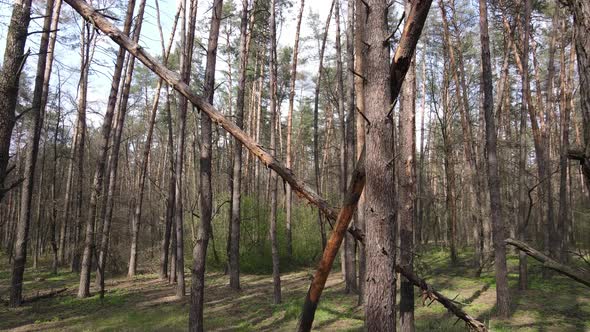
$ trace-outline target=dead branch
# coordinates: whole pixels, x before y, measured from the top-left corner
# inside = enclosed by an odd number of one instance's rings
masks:
[[[590,287],[590,272],[580,269],[578,269],[559,263],[541,252],[528,245],[527,243],[513,239],[509,238],[504,241],[505,242],[516,247],[531,257],[542,263],[544,267],[548,268],[567,276],[583,284],[588,287]]]
[[[49,298],[62,293],[66,291],[69,288],[61,288],[63,289],[51,290],[50,292],[42,293],[37,293],[37,295],[31,297],[25,298],[23,298],[22,303],[30,303],[39,300]]]
[[[423,304],[428,299],[439,302],[459,319],[464,321],[469,328],[474,331],[487,331],[486,327],[483,323],[466,313],[458,306],[454,300],[448,298],[432,288],[431,286],[427,284],[425,280],[420,278],[412,272],[407,270],[396,264],[395,269],[417,287],[419,287],[422,291]]]

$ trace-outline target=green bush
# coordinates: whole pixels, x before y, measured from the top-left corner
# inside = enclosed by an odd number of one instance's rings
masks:
[[[293,253],[292,257],[288,257],[287,250],[285,212],[282,200],[280,200],[277,215],[277,238],[279,243],[280,265],[281,272],[288,272],[302,267],[313,266],[318,261],[321,254],[321,238],[317,221],[317,211],[308,205],[294,204],[292,214],[292,239]],[[269,233],[269,226],[270,206],[254,197],[249,195],[242,195],[241,213],[240,270],[245,273],[260,274],[272,273],[271,248]],[[209,268],[216,270],[224,270],[227,263],[227,245],[229,218],[229,204],[225,203],[215,215],[213,222],[213,231],[214,239],[210,239],[207,264]],[[220,206],[220,204],[228,199],[227,195],[218,197],[215,206]],[[186,250],[189,256],[191,251]]]

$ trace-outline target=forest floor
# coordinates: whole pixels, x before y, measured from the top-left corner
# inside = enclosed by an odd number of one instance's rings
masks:
[[[25,276],[25,298],[54,289],[68,287],[68,291],[53,297],[36,301],[15,309],[8,309],[5,303],[0,306],[0,330],[27,331],[158,331],[186,330],[189,306],[188,297],[182,300],[175,299],[173,286],[158,280],[156,274],[143,274],[130,281],[123,276],[107,279],[105,298],[101,300],[98,295],[84,299],[75,298],[78,281],[77,274],[61,271],[55,276],[48,272],[27,269]],[[509,259],[513,314],[509,320],[494,319],[495,285],[491,272],[484,272],[481,277],[475,278],[466,256],[461,256],[463,263],[450,268],[446,252],[434,251],[419,257],[417,267],[435,289],[462,303],[465,311],[485,322],[492,331],[590,331],[590,290],[557,274],[546,280],[541,278],[541,268],[530,261],[530,290],[517,291],[516,258]],[[205,321],[207,331],[293,331],[314,269],[310,268],[282,275],[283,304],[272,305],[272,277],[268,275],[241,275],[242,290],[238,292],[228,289],[228,277],[219,272],[207,273]],[[330,276],[316,315],[314,330],[344,330],[353,331],[362,330],[363,313],[354,294],[345,294],[340,272]],[[437,303],[423,305],[418,293],[416,299],[416,331],[464,331],[465,327]],[[10,273],[6,258],[0,259],[0,296],[4,302],[8,294]]]

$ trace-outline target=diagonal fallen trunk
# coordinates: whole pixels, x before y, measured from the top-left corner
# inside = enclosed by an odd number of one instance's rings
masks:
[[[505,242],[516,247],[531,257],[542,263],[544,267],[551,269],[569,277],[583,284],[588,287],[590,287],[590,273],[586,271],[574,268],[560,263],[547,256],[524,242],[509,238],[504,241]]]
[[[56,290],[52,290],[48,292],[44,293],[37,293],[37,295],[26,298],[23,298],[23,303],[30,303],[43,299],[50,298],[54,296],[58,295],[68,290],[68,288],[63,288]]]
[[[410,271],[404,269],[400,266],[396,264],[395,269],[413,284],[418,287],[423,291],[423,300],[429,299],[432,301],[436,301],[440,303],[459,319],[464,321],[470,330],[482,332],[488,331],[487,330],[486,326],[481,322],[465,312],[452,300],[446,297],[427,284],[425,280],[420,278]]]
[[[273,170],[286,181],[297,194],[316,206],[331,220],[337,220],[338,210],[330,206],[328,202],[302,181],[296,178],[293,172],[282,164],[266,150],[250,137],[234,123],[225,117],[212,105],[192,91],[187,84],[181,81],[179,74],[168,69],[143,49],[138,43],[134,42],[91,5],[82,0],[64,0],[85,19],[138,59],[147,67],[163,79],[215,122],[233,136],[253,154],[258,158],[269,168]],[[361,231],[353,228],[348,231],[358,240],[362,241]]]

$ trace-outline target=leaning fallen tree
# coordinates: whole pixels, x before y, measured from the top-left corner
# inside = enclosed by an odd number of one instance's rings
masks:
[[[97,10],[83,0],[63,0],[68,4],[97,29],[101,31],[139,60],[147,67],[163,79],[215,122],[233,136],[266,166],[274,171],[286,181],[297,194],[316,206],[331,220],[338,220],[331,237],[338,236],[341,240],[332,247],[336,252],[339,247],[344,233],[347,229],[359,242],[365,242],[361,231],[353,227],[348,227],[354,210],[365,184],[364,157],[359,159],[347,197],[347,204],[339,211],[329,206],[328,202],[316,193],[306,184],[302,181],[298,180],[290,169],[284,166],[274,157],[236,125],[216,110],[214,106],[190,90],[189,86],[180,80],[180,75],[168,69],[148,53],[137,43],[133,41],[114,25]],[[478,331],[485,331],[485,326],[465,313],[450,300],[439,293],[431,290],[429,297],[441,303],[453,313],[466,322],[468,326]],[[424,281],[413,274],[397,266],[398,271],[420,288],[431,289]],[[409,49],[405,49],[404,54],[396,54],[393,60],[405,65],[406,59],[405,53]],[[323,289],[325,282],[321,285],[320,278],[316,284]],[[403,76],[400,81],[395,83],[399,88],[403,80]],[[328,273],[332,263],[325,265]]]
[[[561,274],[565,275],[586,286],[590,288],[590,272],[583,270],[574,268],[560,263],[542,253],[524,242],[509,238],[505,240],[506,243],[514,246],[520,250],[524,252],[529,256],[542,263],[544,267],[551,269]]]
[[[396,265],[395,267],[396,271],[402,275],[417,287],[419,287],[422,291],[424,301],[428,299],[439,302],[460,320],[463,320],[470,330],[481,332],[487,331],[486,326],[481,322],[463,311],[453,300],[448,298],[428,285],[425,280],[420,278],[410,271],[404,270],[402,266]]]

